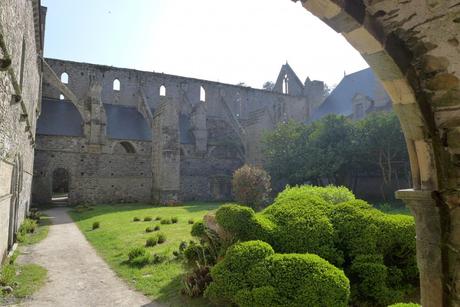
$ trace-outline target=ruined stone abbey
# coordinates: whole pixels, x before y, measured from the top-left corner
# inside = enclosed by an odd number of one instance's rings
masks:
[[[277,123],[291,119],[304,122],[309,116],[311,99],[320,99],[323,91],[323,82],[308,81],[305,85],[297,78],[288,64],[284,64],[274,91],[261,90],[184,77],[51,59],[45,59],[41,114],[38,120],[32,197],[35,202],[50,203],[53,191],[60,187],[69,193],[69,203],[132,202],[174,202],[188,200],[227,200],[231,198],[231,178],[233,171],[245,163],[261,163],[260,143],[263,132],[273,129]]]

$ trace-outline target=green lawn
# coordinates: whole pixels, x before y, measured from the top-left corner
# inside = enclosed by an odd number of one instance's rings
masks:
[[[200,220],[208,211],[218,209],[219,203],[191,203],[182,206],[172,207],[160,207],[142,204],[97,205],[83,212],[71,211],[70,214],[88,240],[118,275],[131,285],[151,298],[159,301],[166,302],[172,306],[208,306],[208,302],[203,299],[191,299],[180,294],[182,276],[186,269],[181,261],[175,260],[172,254],[183,240],[188,241],[192,239],[190,234],[191,226],[188,222],[189,218],[195,221]],[[146,227],[160,225],[160,231],[166,235],[167,239],[163,244],[147,248],[152,253],[163,254],[169,256],[170,260],[160,264],[150,265],[140,268],[129,266],[126,262],[129,249],[133,247],[144,246],[146,239],[154,234],[145,232]],[[165,218],[178,217],[179,221],[177,224],[161,225],[159,221],[142,222],[133,222],[133,217],[138,217],[142,220],[148,216],[154,219],[158,216]],[[100,229],[92,230],[92,222],[100,222]]]

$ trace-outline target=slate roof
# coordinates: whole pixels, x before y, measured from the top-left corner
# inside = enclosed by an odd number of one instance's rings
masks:
[[[108,138],[147,141],[151,141],[152,137],[151,130],[147,122],[141,113],[134,107],[109,104],[103,104],[107,118],[107,134]]]
[[[373,100],[376,100],[378,93],[385,93],[385,98],[383,99],[390,101],[389,97],[385,92],[379,81],[373,72],[371,68],[369,68],[351,74],[344,77],[334,90],[330,94],[317,110],[315,110],[312,115],[312,120],[316,120],[329,114],[335,114],[347,116],[351,115],[353,111],[352,108],[353,105],[352,100],[357,93],[367,96]]]
[[[38,118],[37,127],[37,134],[48,135],[71,136],[83,136],[83,120],[77,108],[69,101],[44,98],[42,100],[42,108],[40,117]]]

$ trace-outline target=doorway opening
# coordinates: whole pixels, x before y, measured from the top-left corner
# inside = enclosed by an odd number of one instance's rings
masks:
[[[63,168],[59,168],[53,171],[52,182],[52,203],[56,204],[67,205],[69,197],[69,186],[70,178],[69,174],[67,170]]]

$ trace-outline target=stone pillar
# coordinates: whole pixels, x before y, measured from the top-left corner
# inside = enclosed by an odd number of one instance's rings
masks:
[[[208,135],[206,121],[206,106],[205,102],[199,102],[193,107],[191,119],[192,123],[192,129],[195,139],[195,148],[198,153],[207,153],[207,137]]]
[[[431,191],[426,191],[407,189],[409,190],[400,190],[396,192],[396,198],[403,200],[412,213],[415,218],[416,232],[417,263],[420,274],[421,304],[424,307],[437,307],[444,306],[443,274],[441,228],[440,213]]]
[[[167,204],[174,203],[179,201],[180,182],[180,146],[179,123],[179,115],[175,100],[169,97],[160,97],[160,103],[153,117],[153,137],[152,148],[153,182],[153,201],[156,203]]]

